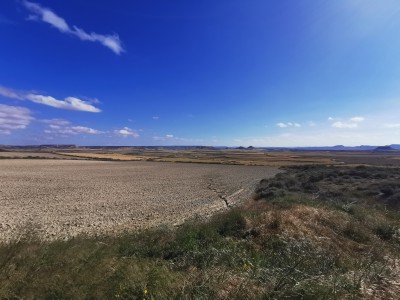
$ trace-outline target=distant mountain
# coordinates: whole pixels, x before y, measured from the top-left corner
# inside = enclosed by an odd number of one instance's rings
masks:
[[[388,146],[379,146],[377,147],[372,151],[377,152],[389,152],[396,151],[398,150],[394,148],[390,145],[386,145]]]
[[[346,146],[342,145],[330,146],[303,147],[262,147],[259,149],[274,150],[287,150],[310,151],[375,151],[377,148],[377,151],[395,151],[400,150],[400,144],[391,144],[393,145],[381,146],[362,145],[358,146]]]

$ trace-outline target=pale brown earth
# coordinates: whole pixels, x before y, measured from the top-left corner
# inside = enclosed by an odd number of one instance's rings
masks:
[[[66,238],[80,234],[116,233],[127,230],[150,227],[161,224],[178,224],[196,215],[206,217],[215,212],[237,204],[249,198],[259,180],[277,174],[278,168],[272,167],[199,164],[186,164],[138,161],[134,162],[85,161],[67,160],[13,160],[5,159],[0,161],[0,242],[16,238],[23,232],[35,227],[35,233],[45,239]]]
[[[28,159],[30,158],[39,159],[37,158],[44,159],[71,159],[71,157],[58,154],[54,153],[44,152],[37,152],[39,151],[34,152],[30,152],[4,151],[5,152],[0,151],[0,159],[4,159],[15,158],[17,159],[22,158]],[[76,157],[76,159],[81,159],[78,157]]]

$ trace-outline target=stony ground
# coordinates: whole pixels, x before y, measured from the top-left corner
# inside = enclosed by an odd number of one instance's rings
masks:
[[[134,228],[142,228],[160,224],[179,224],[184,220],[196,215],[205,216],[234,205],[249,197],[260,179],[275,175],[279,169],[272,167],[238,166],[199,164],[188,164],[145,162],[116,162],[57,160],[6,160],[0,160],[0,241],[5,241],[17,237],[20,233],[32,228],[44,238],[66,238],[83,233],[91,234],[117,232]]]

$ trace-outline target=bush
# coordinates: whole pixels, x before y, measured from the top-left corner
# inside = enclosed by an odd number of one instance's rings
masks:
[[[246,228],[246,221],[242,210],[235,208],[227,212],[218,216],[214,216],[210,221],[209,225],[215,229],[218,234],[225,237],[228,236],[232,236],[239,237],[243,236],[243,233]]]
[[[343,235],[358,243],[364,243],[369,242],[370,238],[367,232],[364,227],[360,222],[354,221],[352,221],[348,222],[343,230]]]
[[[396,231],[395,227],[388,224],[380,224],[374,228],[375,233],[379,238],[383,240],[388,241],[392,239],[396,232]]]

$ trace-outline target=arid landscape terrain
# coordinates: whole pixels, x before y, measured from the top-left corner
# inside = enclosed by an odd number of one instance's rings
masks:
[[[399,151],[307,151],[252,149],[170,148],[91,148],[40,149],[25,147],[0,152],[0,263],[0,298],[82,299],[86,298],[117,299],[395,299],[400,292],[400,216]]]
[[[344,151],[301,151],[253,149],[218,149],[207,147],[177,148],[72,148],[42,149],[26,147],[25,148],[5,149],[0,152],[0,201],[2,208],[0,215],[1,240],[8,240],[29,227],[45,238],[65,238],[84,233],[107,233],[147,227],[163,224],[179,224],[186,220],[195,216],[208,217],[216,212],[241,203],[250,198],[258,181],[276,175],[280,166],[296,166],[309,164],[330,165],[398,165],[400,161],[400,152],[383,153]]]
[[[6,240],[21,232],[26,227],[34,227],[36,231],[46,238],[62,238],[74,236],[81,233],[93,233],[120,232],[125,229],[143,228],[163,224],[178,224],[191,217],[198,215],[203,217],[242,202],[251,195],[259,179],[275,175],[279,170],[275,167],[233,166],[221,166],[205,164],[185,164],[141,162],[86,161],[78,160],[5,159],[0,161],[0,203],[2,208],[0,212],[0,240]]]
[[[282,166],[315,164],[342,165],[357,165],[361,164],[368,165],[377,165],[400,166],[400,150],[384,151],[359,151],[355,150],[339,151],[322,150],[318,151],[287,149],[243,148],[186,147],[66,147],[59,146],[55,147],[48,146],[42,147],[41,146],[33,147],[25,146],[27,147],[0,147],[0,159],[80,159],[99,160],[132,161],[174,162],[189,163],[199,163],[233,165]]]

